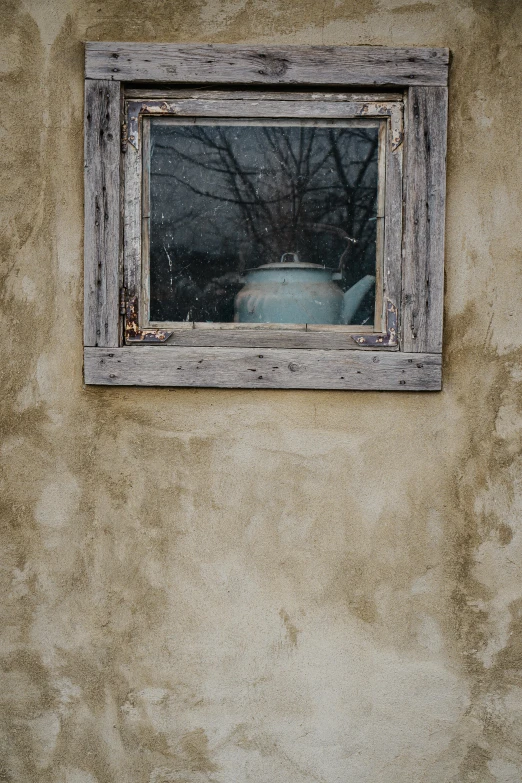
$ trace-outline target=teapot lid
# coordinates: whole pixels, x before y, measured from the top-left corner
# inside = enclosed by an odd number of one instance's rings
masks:
[[[297,253],[287,252],[282,254],[280,261],[268,263],[246,271],[254,271],[257,269],[313,269],[327,270],[331,269],[322,264],[318,264],[307,262],[301,262]],[[294,260],[287,261],[283,260],[289,256]]]

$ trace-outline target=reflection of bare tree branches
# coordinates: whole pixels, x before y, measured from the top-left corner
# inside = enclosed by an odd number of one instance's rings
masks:
[[[206,191],[200,190],[193,185],[189,183],[184,179],[171,172],[159,172],[154,175],[160,178],[172,178],[194,193],[214,200],[240,205],[244,204],[248,206],[258,206],[277,202],[278,201],[283,201],[291,194],[281,194],[275,198],[271,199],[265,199],[262,203],[259,200],[249,201],[242,199],[240,193],[237,198],[232,198]]]
[[[338,226],[329,225],[324,223],[308,223],[304,225],[308,229],[314,231],[328,231],[336,234],[348,242],[357,243],[357,240],[349,236],[346,231]]]
[[[348,235],[359,233],[357,240],[361,240],[367,217],[374,208],[375,188],[362,186],[369,168],[374,164],[378,141],[359,129],[350,129],[351,137],[365,147],[364,156],[357,159],[343,157],[338,140],[346,137],[348,129],[328,129],[329,144],[317,143],[316,128],[300,127],[293,137],[276,126],[258,128],[259,135],[265,138],[271,159],[264,164],[270,175],[263,178],[261,168],[249,165],[231,139],[230,126],[182,126],[178,130],[177,143],[157,143],[157,149],[176,161],[186,163],[185,171],[200,182],[203,171],[217,175],[212,181],[213,188],[204,188],[174,173],[175,165],[156,171],[155,176],[172,178],[195,194],[215,201],[237,205],[242,216],[244,228],[254,241],[272,253],[277,253],[282,245],[295,247],[299,233],[309,223],[329,220],[330,224],[341,221],[335,213],[344,210],[345,230]],[[325,168],[336,175],[333,182],[323,185],[320,180]],[[198,154],[191,154],[190,145],[198,141]],[[184,140],[189,149],[180,148],[179,139]],[[356,213],[363,209],[363,221]]]
[[[164,278],[171,291],[190,288],[201,275],[201,296],[208,287],[203,278],[207,273],[221,288],[225,279],[233,280],[244,268],[276,259],[285,251],[296,251],[307,260],[339,265],[347,286],[375,268],[375,230],[378,136],[376,128],[303,126],[187,125],[168,126],[154,123],[151,168],[152,203],[161,214],[151,234],[151,254],[154,250],[155,230],[163,265],[169,259]],[[215,272],[205,272],[194,264],[206,254],[213,259]],[[191,281],[190,286],[181,282],[188,275]],[[186,267],[187,253],[193,260]]]
[[[339,260],[338,266],[339,272],[344,273],[344,268],[350,247],[350,243],[357,244],[357,240],[347,234],[342,228],[322,223],[307,223],[304,227],[306,230],[322,232],[324,231],[336,234],[347,242],[347,244]]]
[[[177,148],[175,152],[176,157],[189,163],[195,166],[201,166],[201,160],[197,158],[184,153]],[[218,173],[229,174],[230,170],[228,168],[224,168],[211,165],[209,162],[205,162],[205,169],[208,171],[212,171]],[[172,146],[164,144],[160,144],[156,143],[155,149],[166,150],[170,153],[174,152]],[[246,172],[250,175],[256,174],[256,169],[252,169]]]

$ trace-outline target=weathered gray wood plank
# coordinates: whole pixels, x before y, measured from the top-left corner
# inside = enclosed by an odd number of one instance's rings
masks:
[[[386,149],[386,188],[384,228],[384,266],[383,295],[385,306],[388,299],[398,308],[400,317],[402,282],[401,266],[402,246],[402,207],[403,143],[392,151],[392,144],[388,143]],[[394,133],[391,127],[388,132]]]
[[[437,354],[415,354],[311,350],[306,352],[300,350],[209,348],[174,348],[167,346],[132,346],[114,349],[86,348],[84,352],[84,371],[86,384],[191,387],[386,390],[439,390],[441,386],[441,356]]]
[[[84,279],[85,295],[84,318],[84,344],[90,346],[117,346],[119,329],[118,318],[120,225],[120,84],[106,80],[86,81],[85,90],[85,216],[84,241]]]
[[[401,102],[404,97],[402,93],[392,92],[334,92],[318,91],[298,92],[290,91],[286,89],[275,92],[269,92],[257,90],[210,90],[204,87],[187,89],[180,88],[176,89],[162,88],[149,89],[150,88],[125,88],[125,98],[132,100],[162,99],[167,101],[192,99],[209,100],[244,100],[273,101],[354,102],[364,103],[371,102]]]
[[[405,351],[424,352],[440,352],[442,348],[444,270],[444,246],[447,114],[447,87],[414,87],[409,90],[407,105],[407,145],[405,171],[405,221],[403,279],[402,347]]]
[[[142,161],[141,154],[129,143],[124,158],[124,238],[124,283],[129,296],[139,295],[141,291],[141,253],[142,223],[147,229],[148,225],[142,218]]]
[[[309,46],[279,46],[259,47],[240,45],[198,45],[154,43],[86,42],[86,77],[93,79],[111,79],[121,81],[147,82],[151,81],[189,84],[200,83],[240,84],[363,85],[399,86],[447,84],[449,53],[447,49],[435,48],[394,48],[365,46],[339,47]]]
[[[352,334],[345,332],[324,331],[262,330],[238,330],[197,329],[178,329],[173,330],[172,336],[166,343],[170,346],[199,347],[209,347],[213,346],[243,348],[279,348],[357,350],[368,350],[360,347],[352,338]],[[365,331],[361,329],[358,333]]]
[[[324,118],[376,118],[389,116],[391,112],[391,103],[383,102],[349,102],[275,101],[265,102],[253,98],[249,101],[188,99],[174,101],[169,104],[169,112],[178,116],[212,117],[283,118]],[[155,114],[152,110],[144,114]],[[158,110],[156,114],[162,114]]]

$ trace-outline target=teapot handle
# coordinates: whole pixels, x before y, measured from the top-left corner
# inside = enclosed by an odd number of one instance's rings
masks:
[[[284,263],[284,260],[286,256],[291,256],[292,258],[293,263],[299,263],[299,257],[297,253],[295,252],[287,252],[283,253],[280,259],[280,263]]]

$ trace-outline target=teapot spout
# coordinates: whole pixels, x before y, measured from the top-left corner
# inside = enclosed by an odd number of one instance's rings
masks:
[[[356,312],[364,297],[371,289],[375,282],[375,276],[370,275],[366,275],[345,292],[343,302],[341,314],[341,323],[345,325],[350,324]]]

